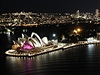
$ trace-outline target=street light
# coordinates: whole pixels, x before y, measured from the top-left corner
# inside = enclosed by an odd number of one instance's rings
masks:
[[[52,39],[53,41],[57,39],[57,37],[55,33],[52,34]]]
[[[83,31],[79,28],[76,29],[75,28],[73,32],[75,33],[74,36],[76,36],[76,39],[79,40],[80,32]]]
[[[80,32],[81,30],[82,29],[78,28],[77,31]]]
[[[73,32],[77,34],[77,33],[81,32],[81,29],[79,28],[76,29],[75,28]]]
[[[56,37],[56,34],[53,34],[53,37]]]

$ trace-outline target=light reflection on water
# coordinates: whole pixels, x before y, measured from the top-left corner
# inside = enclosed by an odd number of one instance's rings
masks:
[[[7,64],[10,64],[8,65],[7,65],[11,70],[13,73],[14,74],[15,73],[16,74],[17,73],[19,75],[20,73],[20,75],[24,73],[28,73],[26,72],[33,70],[33,72],[34,72],[33,68],[34,70],[36,66],[36,64],[39,64],[39,62],[35,63],[34,61],[35,59],[34,58],[20,57],[6,57],[6,60]],[[38,62],[38,59],[37,60]]]
[[[91,50],[92,51],[94,47],[94,44],[89,44],[88,47],[89,52]]]
[[[99,47],[100,45],[94,45],[90,44],[92,45],[80,46],[71,48],[66,50],[62,50],[56,51],[41,55],[34,57],[14,57],[6,56],[6,67],[10,69],[10,73],[12,73],[9,75],[49,75],[47,74],[53,75],[57,74],[57,75],[59,74],[64,75],[68,74],[66,75],[77,74],[85,74],[92,75],[90,74],[98,72],[99,74],[100,66],[100,53],[99,55],[100,51],[100,47]]]
[[[34,69],[36,66],[35,65],[34,58],[20,57],[6,57],[6,60],[7,64],[10,64],[8,65],[7,65],[11,70],[12,74],[17,75],[21,75],[26,73],[26,74],[32,70],[33,70],[34,73]]]
[[[59,55],[60,57],[59,53],[64,51],[54,51],[56,52],[52,52],[45,54],[34,57],[14,57],[8,56],[6,57],[6,61],[8,65],[7,65],[10,69],[13,75],[14,74],[18,74],[19,75],[20,74],[21,75],[25,73],[26,74],[31,74],[29,73],[34,74],[39,74],[43,73],[44,74],[49,72],[50,71],[49,68],[50,66],[51,68],[55,66],[52,64],[60,64],[62,63],[58,63]],[[56,67],[58,66],[56,65],[55,65]],[[52,68],[51,71],[53,71]]]
[[[91,53],[92,55],[93,53],[95,49],[94,50],[95,46],[94,44],[90,44],[88,45],[87,46],[87,50],[90,57],[92,57]]]

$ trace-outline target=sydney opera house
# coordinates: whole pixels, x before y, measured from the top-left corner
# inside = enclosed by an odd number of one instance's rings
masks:
[[[48,38],[47,37],[43,37],[42,40],[37,33],[33,32],[32,33],[30,37],[25,34],[24,35],[23,33],[21,38],[17,38],[19,39],[16,41],[13,40],[13,44],[11,49],[7,50],[5,53],[6,55],[15,56],[35,56],[40,55],[46,53],[52,52],[53,51],[60,50],[76,46],[84,45],[91,44],[95,44],[100,43],[100,41],[96,40],[93,40],[93,38],[89,38],[91,39],[87,41],[80,41],[77,43],[66,44],[64,43],[60,43],[56,40],[52,41],[48,40]]]
[[[5,52],[7,55],[18,56],[32,56],[44,53],[49,52],[53,50],[59,49],[63,47],[61,46],[64,46],[64,44],[59,44],[56,40],[54,41],[49,41],[47,37],[43,37],[42,40],[37,33],[33,32],[32,33],[30,37],[25,34],[24,35],[23,33],[21,38],[17,38],[19,39],[16,41],[13,40],[13,42],[12,49],[9,50]]]

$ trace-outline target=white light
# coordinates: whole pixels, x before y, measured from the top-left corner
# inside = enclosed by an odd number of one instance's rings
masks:
[[[90,42],[97,42],[97,40],[92,37],[90,38],[88,38],[87,41]]]
[[[7,28],[7,32],[10,32],[12,30],[8,29]]]
[[[89,41],[87,42],[92,42],[93,41],[93,37],[86,39]]]
[[[9,52],[14,52],[16,50],[9,50]]]
[[[55,35],[57,34],[53,34],[53,37],[57,36]]]
[[[52,42],[54,42],[54,39],[52,39]]]

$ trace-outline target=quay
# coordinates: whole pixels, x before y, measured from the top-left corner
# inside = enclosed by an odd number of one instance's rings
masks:
[[[58,42],[57,47],[54,48],[54,46],[48,48],[47,46],[47,48],[43,48],[43,51],[35,53],[18,53],[20,54],[16,53],[15,54],[15,50],[11,50],[11,49],[6,51],[5,54],[10,56],[21,57],[32,57],[40,55],[51,52],[59,50],[63,50],[73,47],[78,46],[82,46],[90,44],[100,44],[100,41],[92,42],[84,41],[80,41],[77,43],[69,43],[71,44],[59,43]]]

